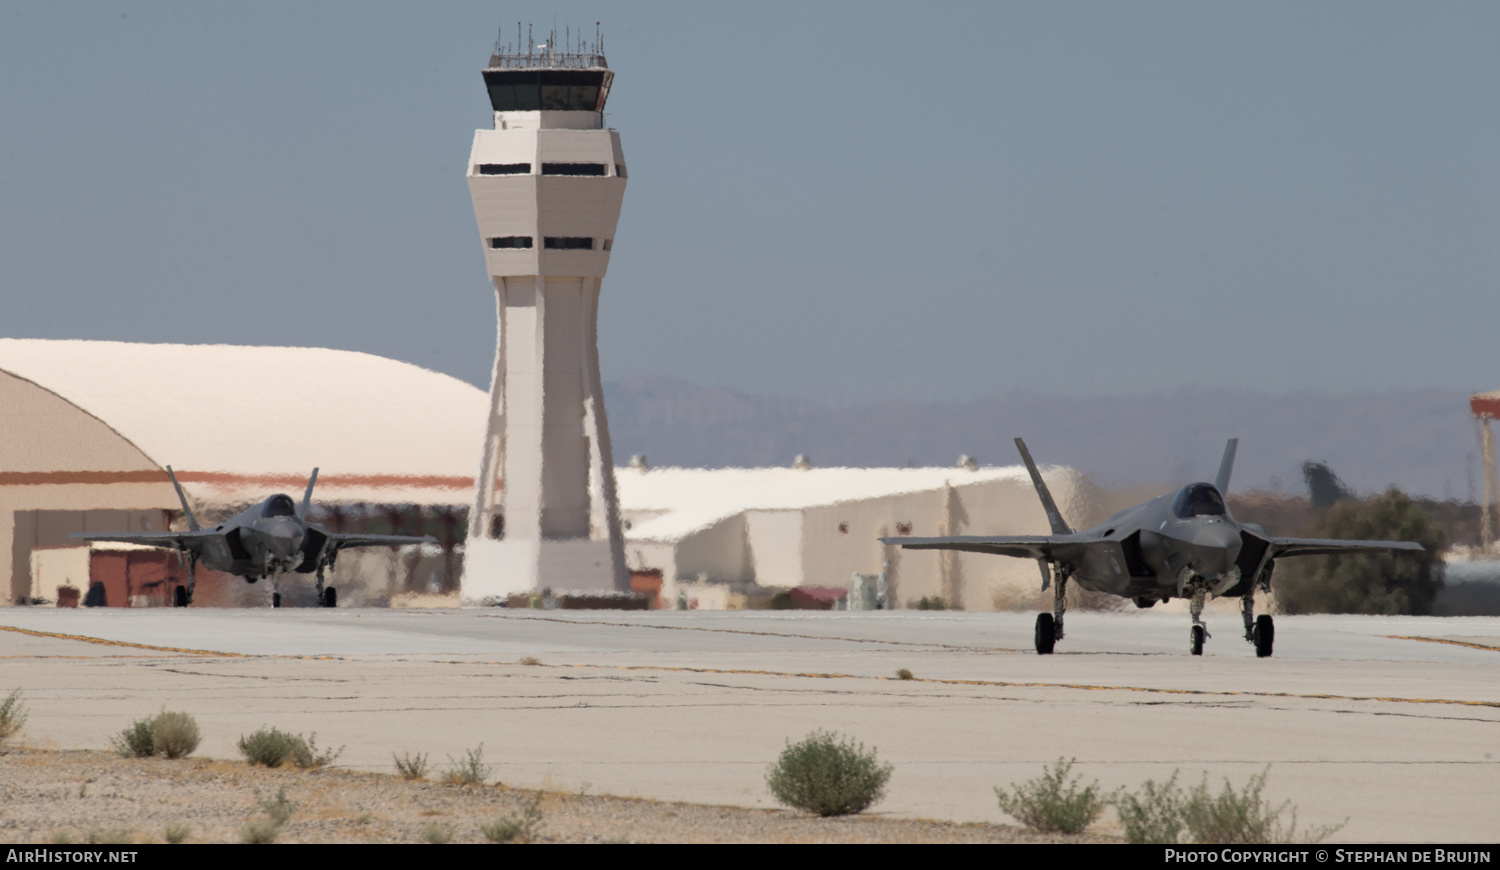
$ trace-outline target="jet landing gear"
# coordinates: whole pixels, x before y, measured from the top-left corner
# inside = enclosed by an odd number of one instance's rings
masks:
[[[1254,614],[1253,590],[1242,597],[1241,608],[1245,629],[1245,640],[1254,645],[1257,657],[1263,658],[1272,656],[1274,640],[1274,621],[1270,615],[1263,614],[1256,618]]]
[[[191,552],[180,553],[180,561],[185,562],[187,569],[187,587],[178,586],[174,588],[173,597],[173,607],[188,607],[191,603],[195,586],[195,579],[196,555]]]
[[[1058,570],[1054,590],[1054,613],[1042,613],[1038,615],[1035,630],[1035,648],[1039,655],[1053,654],[1055,642],[1064,639],[1064,619],[1066,608],[1066,588],[1070,573],[1064,570]]]
[[[1190,629],[1190,651],[1193,656],[1202,656],[1205,642],[1211,636],[1201,618],[1202,612],[1206,601],[1208,589],[1208,580],[1200,576],[1194,576],[1186,585],[1190,593],[1190,613],[1192,620],[1192,625]]]
[[[325,588],[324,565],[320,564],[317,569],[316,576],[316,587],[318,606],[332,608],[337,606],[337,595],[336,588],[331,586]]]

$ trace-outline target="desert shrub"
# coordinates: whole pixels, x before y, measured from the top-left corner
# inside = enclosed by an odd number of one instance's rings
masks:
[[[949,609],[949,605],[947,601],[940,596],[924,596],[916,602],[908,605],[909,609],[926,610],[935,610],[940,611]]]
[[[896,673],[898,679],[905,681],[914,679],[914,676],[910,670],[905,668],[900,668]]]
[[[1287,801],[1273,808],[1263,797],[1262,793],[1269,771],[1269,766],[1237,791],[1226,777],[1223,790],[1216,796],[1209,792],[1206,772],[1202,782],[1188,793],[1182,804],[1182,819],[1192,842],[1208,844],[1264,844],[1320,841],[1343,827],[1347,822],[1310,830],[1299,840],[1296,833],[1296,809]],[[1291,806],[1290,821],[1284,825],[1279,817]]]
[[[1076,777],[1069,783],[1067,777],[1076,759],[1064,760],[1060,758],[1040,777],[1018,786],[1013,785],[1013,794],[997,786],[995,791],[1001,809],[1027,826],[1039,832],[1080,833],[1102,813],[1105,801],[1099,790],[1097,782],[1081,790],[1077,787],[1082,777]]]
[[[90,829],[87,836],[87,843],[95,845],[120,845],[129,844],[134,841],[134,830],[128,827],[111,827],[105,828]]]
[[[164,831],[164,839],[170,844],[179,844],[184,843],[191,834],[192,829],[188,824],[178,821],[174,821],[167,824]]]
[[[271,819],[262,818],[250,820],[240,827],[239,833],[241,842],[247,844],[268,844],[274,842],[281,827]]]
[[[422,838],[425,843],[432,844],[447,844],[451,842],[455,833],[454,827],[450,824],[434,820],[427,823],[423,831]]]
[[[316,743],[316,736],[315,731],[304,740],[298,734],[290,759],[298,768],[306,770],[311,769],[317,769],[331,765],[342,753],[345,747],[320,751]]]
[[[281,829],[290,819],[296,810],[297,804],[288,799],[283,788],[279,789],[275,799],[261,799],[257,791],[257,803],[265,814],[262,818],[251,819],[241,826],[239,833],[241,842],[248,844],[266,844],[274,842]]]
[[[260,765],[272,768],[279,767],[290,759],[300,738],[275,728],[267,729],[263,728],[247,736],[242,736],[237,744],[240,751],[251,765]]]
[[[1127,841],[1133,843],[1171,844],[1185,841],[1202,844],[1266,844],[1320,841],[1343,827],[1343,823],[1309,830],[1298,839],[1295,807],[1286,802],[1273,808],[1262,795],[1268,771],[1268,767],[1238,791],[1226,778],[1223,790],[1216,796],[1209,791],[1206,772],[1200,785],[1186,792],[1177,786],[1177,770],[1165,783],[1146,782],[1138,793],[1120,792],[1113,798]],[[1290,807],[1290,820],[1284,824],[1280,817]]]
[[[533,843],[539,832],[543,815],[540,809],[541,794],[539,791],[520,815],[504,817],[480,824],[481,833],[492,843]]]
[[[147,718],[135,721],[112,739],[112,743],[117,754],[129,758],[140,758],[149,757],[155,754],[155,744],[152,719]]]
[[[199,745],[201,737],[196,721],[191,715],[183,712],[163,711],[152,722],[152,733],[155,753],[170,759],[182,758],[192,753]]]
[[[283,786],[279,791],[275,799],[259,799],[258,802],[267,817],[279,825],[283,825],[287,823],[296,810],[297,804],[288,799]]]
[[[0,705],[0,743],[7,741],[22,729],[27,718],[28,713],[21,699],[21,693],[18,689],[10,693]]]
[[[1393,487],[1380,496],[1363,501],[1341,500],[1322,512],[1301,533],[1303,537],[1348,539],[1413,541],[1422,544],[1426,552],[1345,553],[1319,557],[1306,557],[1279,562],[1274,585],[1278,605],[1284,613],[1349,613],[1387,615],[1426,615],[1444,586],[1443,565],[1439,555],[1446,545],[1443,533],[1426,509]]]
[[[876,750],[865,751],[863,744],[857,744],[850,738],[839,739],[834,733],[816,731],[797,744],[789,743],[767,773],[767,784],[773,796],[781,803],[826,817],[858,813],[882,799],[893,766],[879,764]]]
[[[540,660],[534,656],[528,655],[523,657],[520,661],[521,665],[532,666],[537,666],[541,665]]]
[[[116,752],[122,756],[140,758],[162,755],[170,759],[185,757],[196,749],[201,739],[197,724],[193,717],[186,713],[163,711],[155,717],[137,720],[113,738],[112,743]]]
[[[275,768],[288,762],[302,769],[315,769],[329,765],[342,753],[343,749],[320,752],[315,742],[315,733],[308,738],[271,728],[264,728],[239,739],[238,747],[249,763]]]
[[[404,780],[411,781],[424,779],[428,769],[427,755],[422,753],[413,754],[405,753],[401,756],[396,756],[393,751],[393,760],[398,773]]]
[[[462,760],[456,760],[449,756],[450,768],[444,780],[450,784],[463,785],[476,785],[483,784],[488,777],[491,767],[482,761],[482,743],[475,748],[466,751]]]
[[[1119,792],[1113,799],[1127,842],[1138,844],[1177,844],[1184,828],[1183,813],[1184,796],[1176,784],[1178,773],[1175,769],[1172,775],[1166,782],[1159,785],[1149,779],[1138,793]]]

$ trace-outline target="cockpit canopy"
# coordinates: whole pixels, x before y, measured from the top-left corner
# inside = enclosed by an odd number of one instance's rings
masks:
[[[1183,487],[1173,502],[1172,508],[1174,515],[1181,519],[1205,516],[1227,516],[1227,510],[1222,496],[1213,484],[1206,483],[1196,483]]]
[[[261,513],[262,518],[289,516],[295,516],[296,511],[295,504],[290,496],[283,494],[277,494],[270,497],[265,501]]]

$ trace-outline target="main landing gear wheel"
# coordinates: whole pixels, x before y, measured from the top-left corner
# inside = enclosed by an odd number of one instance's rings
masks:
[[[330,586],[325,589],[321,606],[329,608],[333,608],[337,606],[337,595],[336,588]]]
[[[1192,655],[1197,656],[1201,656],[1203,652],[1206,635],[1206,629],[1201,625],[1193,625],[1191,628],[1190,641],[1190,650]]]
[[[174,587],[173,604],[174,607],[187,607],[189,603],[189,599],[186,587],[180,586]]]
[[[1274,639],[1274,621],[1270,615],[1262,615],[1257,618],[1253,632],[1253,638],[1257,656],[1263,658],[1272,656]]]
[[[279,608],[281,605],[281,595],[278,591],[272,594],[272,608]]]
[[[1040,613],[1037,618],[1035,630],[1035,645],[1037,653],[1041,655],[1052,654],[1054,649],[1055,641],[1054,616],[1048,613]]]

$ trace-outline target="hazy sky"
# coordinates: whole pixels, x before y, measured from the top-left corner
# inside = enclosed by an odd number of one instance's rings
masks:
[[[615,82],[606,123],[620,131],[631,175],[601,308],[600,343],[606,381],[653,375],[842,402],[879,397],[962,399],[1015,389],[1086,394],[1196,386],[1345,392],[1400,387],[1499,389],[1500,247],[1499,4],[1403,3],[555,4],[3,3],[0,12],[0,335],[333,346],[409,360],[485,386],[494,346],[493,304],[464,175],[473,129],[492,125],[480,75],[499,26],[602,25]]]

